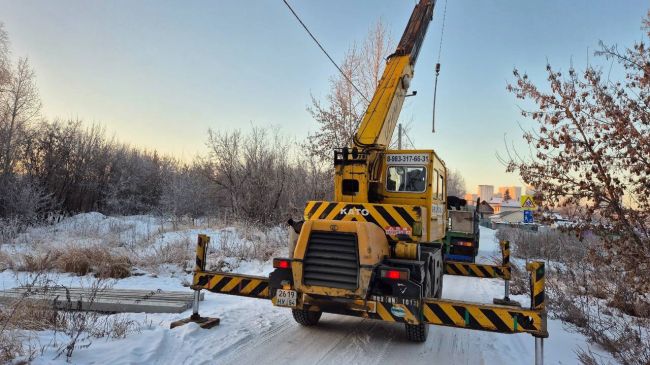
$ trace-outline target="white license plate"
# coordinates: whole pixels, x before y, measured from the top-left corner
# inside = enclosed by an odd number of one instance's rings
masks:
[[[296,307],[297,303],[297,292],[293,290],[288,290],[278,289],[276,292],[276,305],[279,306],[292,307]]]

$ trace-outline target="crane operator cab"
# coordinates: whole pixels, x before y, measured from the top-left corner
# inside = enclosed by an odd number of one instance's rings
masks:
[[[444,162],[439,158],[433,150],[386,150],[384,160],[383,189],[380,193],[381,199],[379,203],[384,204],[394,204],[419,206],[422,213],[423,234],[420,240],[429,242],[441,239],[445,236],[446,214],[446,170]]]

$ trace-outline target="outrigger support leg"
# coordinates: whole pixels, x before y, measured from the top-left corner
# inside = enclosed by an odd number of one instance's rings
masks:
[[[537,262],[533,261],[526,264],[526,269],[531,273],[530,277],[531,299],[531,309],[543,311],[543,319],[546,323],[545,300],[545,266],[543,262]],[[547,333],[546,336],[535,336],[535,365],[543,365],[544,351],[543,341],[545,337],[549,337]]]
[[[194,292],[193,304],[192,307],[193,311],[192,315],[188,318],[172,322],[170,328],[174,328],[191,322],[198,323],[201,328],[208,329],[220,324],[220,318],[202,317],[199,314],[200,288],[196,288]],[[205,271],[205,265],[207,252],[207,248],[209,241],[209,237],[206,235],[199,235],[197,244],[195,272]]]
[[[518,302],[510,299],[509,295],[510,293],[510,278],[509,276],[506,278],[504,278],[504,298],[494,298],[493,301],[494,304],[502,305],[517,306],[521,307],[521,304]],[[502,267],[510,268],[510,248],[509,241],[500,241],[501,250],[502,256]]]
[[[543,352],[544,342],[544,338],[542,337],[535,337],[535,365],[543,365],[544,359]]]

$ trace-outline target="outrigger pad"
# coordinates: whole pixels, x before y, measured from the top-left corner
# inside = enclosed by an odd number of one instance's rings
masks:
[[[514,306],[521,307],[521,305],[519,302],[505,298],[494,298],[493,301],[493,303],[499,305]]]
[[[190,317],[188,318],[172,322],[170,325],[170,329],[184,325],[191,322],[198,323],[201,328],[205,329],[209,329],[220,324],[220,318],[202,317],[196,317],[194,318]]]

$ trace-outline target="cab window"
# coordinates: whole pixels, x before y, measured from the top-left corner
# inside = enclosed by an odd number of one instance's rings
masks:
[[[433,170],[433,189],[432,193],[434,197],[437,197],[439,193],[439,187],[438,178],[439,174],[437,170]]]
[[[424,192],[426,189],[426,167],[422,166],[389,166],[387,173],[387,183],[386,190],[390,192]]]

